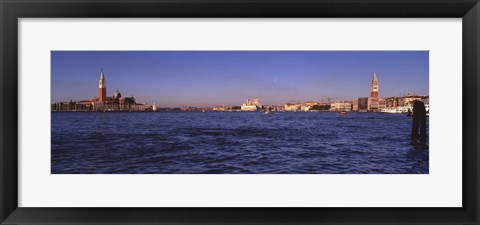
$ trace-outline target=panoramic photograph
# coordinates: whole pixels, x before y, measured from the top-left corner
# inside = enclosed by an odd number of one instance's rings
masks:
[[[51,51],[51,174],[429,174],[429,51],[256,51]]]

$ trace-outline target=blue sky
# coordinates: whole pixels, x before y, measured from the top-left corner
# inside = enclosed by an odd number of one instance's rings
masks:
[[[263,104],[280,105],[289,102],[326,101],[329,96],[332,100],[349,100],[359,97],[368,97],[372,76],[376,71],[379,82],[379,95],[384,97],[395,96],[408,92],[427,95],[429,91],[429,51],[424,51],[51,51],[51,101],[81,100],[98,96],[98,81],[101,69],[103,68],[107,83],[107,96],[112,96],[117,87],[123,96],[134,96],[138,102],[156,103],[157,105],[170,107],[185,106],[241,105],[248,98],[258,96]]]

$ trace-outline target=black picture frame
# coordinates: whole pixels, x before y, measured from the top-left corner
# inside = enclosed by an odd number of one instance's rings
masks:
[[[0,221],[5,224],[248,224],[479,224],[479,156],[478,152],[479,136],[479,117],[480,13],[480,5],[477,0],[257,0],[145,0],[141,1],[129,0],[110,1],[76,0],[0,0],[0,12],[1,16],[0,89]],[[18,142],[18,18],[75,18],[77,17],[96,18],[150,17],[212,17],[216,18],[239,17],[331,17],[390,18],[394,17],[411,18],[462,18],[463,72],[462,78],[463,130],[463,207],[459,208],[30,208],[18,207],[18,158],[17,154]]]

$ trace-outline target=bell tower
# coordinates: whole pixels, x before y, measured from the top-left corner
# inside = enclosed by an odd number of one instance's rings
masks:
[[[106,100],[106,80],[103,71],[103,69],[101,69],[101,72],[99,82],[99,101],[101,102],[105,102]]]
[[[376,71],[373,75],[373,77],[371,83],[370,97],[377,98],[378,96],[378,82],[376,74]]]

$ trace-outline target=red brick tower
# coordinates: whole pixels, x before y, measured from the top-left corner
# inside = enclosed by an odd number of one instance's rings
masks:
[[[99,82],[99,101],[101,102],[105,102],[106,100],[106,80],[104,76],[103,69],[101,71]]]
[[[378,96],[378,81],[376,76],[376,72],[375,74],[374,72],[372,80],[371,85],[370,97],[377,98]]]

